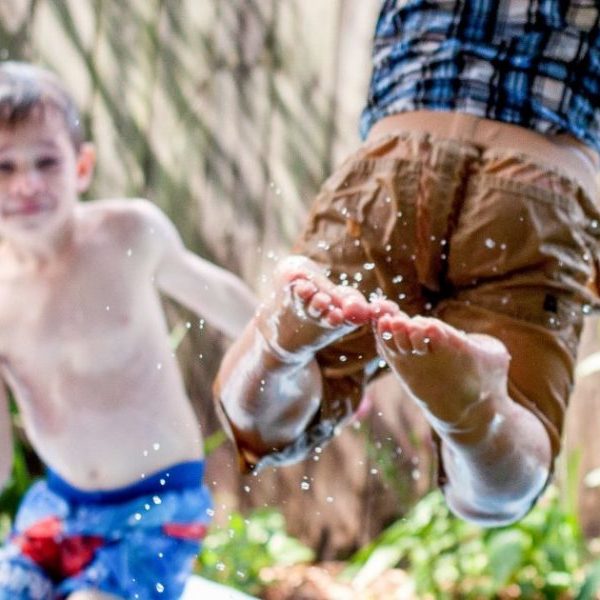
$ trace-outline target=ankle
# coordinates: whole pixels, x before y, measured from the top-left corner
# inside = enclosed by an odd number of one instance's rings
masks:
[[[452,421],[444,420],[433,417],[432,426],[442,438],[453,444],[476,446],[487,441],[491,436],[496,435],[500,427],[505,420],[504,415],[506,411],[500,406],[504,400],[510,401],[508,398],[500,398],[494,394],[487,394],[467,407],[457,419]]]
[[[258,319],[256,329],[257,342],[266,368],[269,370],[276,370],[289,367],[300,368],[311,362],[315,354],[307,349],[297,350],[289,350],[283,347],[277,339],[277,332],[269,330],[269,327]]]

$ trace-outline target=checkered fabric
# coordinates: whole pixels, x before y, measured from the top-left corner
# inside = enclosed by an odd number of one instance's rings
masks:
[[[361,119],[361,133],[364,138],[375,121],[390,114],[419,109],[460,111],[478,116],[524,126],[541,133],[570,133],[600,152],[600,2],[592,0],[384,0],[375,30],[372,75],[367,105]]]

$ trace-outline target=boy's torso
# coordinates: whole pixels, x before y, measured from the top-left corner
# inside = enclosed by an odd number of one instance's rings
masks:
[[[2,376],[15,394],[27,433],[41,458],[72,483],[85,489],[107,489],[121,486],[170,464],[197,458],[200,454],[200,436],[193,412],[188,403],[174,356],[168,344],[168,332],[153,279],[152,236],[126,207],[126,202],[92,202],[77,209],[75,240],[60,258],[42,271],[0,258],[0,355]]]

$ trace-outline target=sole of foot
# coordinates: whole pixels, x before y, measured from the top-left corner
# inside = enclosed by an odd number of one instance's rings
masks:
[[[486,399],[505,396],[508,367],[510,357],[505,347],[499,340],[487,335],[465,333],[435,318],[418,316],[410,317],[401,311],[393,312],[388,311],[381,315],[374,326],[379,353],[403,384],[409,394],[436,419],[449,425],[459,423],[475,405]]]

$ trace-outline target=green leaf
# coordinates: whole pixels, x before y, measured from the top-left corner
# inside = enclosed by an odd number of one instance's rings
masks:
[[[514,576],[518,568],[521,564],[530,540],[524,532],[514,529],[505,529],[497,532],[490,540],[488,549],[489,555],[489,565],[491,574],[493,579],[498,586],[506,585]]]
[[[600,590],[600,561],[596,561],[589,569],[585,580],[575,599],[576,600],[594,600],[598,591]]]

